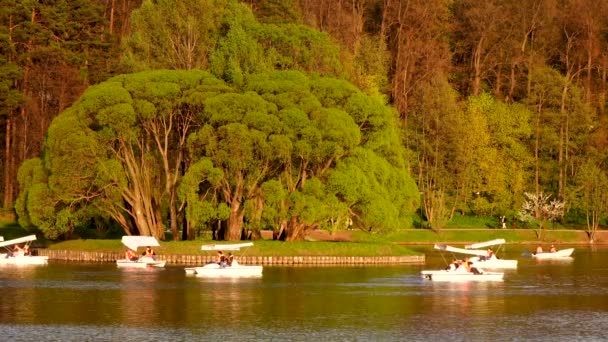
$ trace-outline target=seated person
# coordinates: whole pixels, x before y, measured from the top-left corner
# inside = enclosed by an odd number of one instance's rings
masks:
[[[24,255],[28,256],[32,255],[31,254],[30,246],[29,245],[25,245],[23,248]]]
[[[221,267],[225,267],[226,265],[226,257],[223,253],[222,251],[218,251],[217,255],[216,256],[216,263]]]
[[[24,250],[21,246],[17,245],[16,244],[13,250],[13,256],[17,256],[24,255]]]
[[[557,252],[557,250],[554,245],[551,245],[550,252],[553,253]]]
[[[155,252],[154,251],[151,247],[147,247],[143,254],[142,255],[146,257],[153,257],[155,256]]]
[[[536,254],[541,253],[543,253],[543,249],[541,245],[538,245],[536,249]]]
[[[472,273],[478,275],[476,274],[481,274],[481,273],[476,267],[472,267],[473,263],[471,261],[469,264],[469,271],[472,272]]]
[[[463,259],[460,264],[460,267],[458,269],[464,272],[470,272],[470,262],[468,260],[464,259]]]
[[[234,256],[233,254],[229,252],[228,255],[227,260],[227,264],[228,266],[232,266],[232,264],[234,260]]]
[[[125,252],[125,259],[131,261],[136,261],[138,259],[136,255],[131,249],[127,249]]]

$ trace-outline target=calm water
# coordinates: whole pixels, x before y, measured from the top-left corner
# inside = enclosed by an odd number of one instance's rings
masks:
[[[250,341],[557,341],[585,341],[606,340],[605,324],[608,320],[608,249],[593,251],[578,246],[571,262],[538,262],[522,257],[522,251],[512,247],[502,253],[503,258],[519,258],[518,270],[507,271],[504,282],[482,283],[436,283],[420,278],[419,270],[441,268],[444,264],[440,253],[428,250],[426,266],[328,267],[266,267],[262,279],[205,279],[185,275],[182,267],[137,270],[119,269],[114,265],[50,263],[46,266],[0,266],[0,339],[12,341],[145,341]]]

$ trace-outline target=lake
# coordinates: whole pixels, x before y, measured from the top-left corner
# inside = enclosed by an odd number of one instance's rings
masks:
[[[506,272],[503,282],[434,282],[420,278],[421,269],[441,269],[452,255],[423,248],[427,255],[427,265],[339,267],[265,267],[263,278],[209,279],[186,276],[183,267],[171,266],[164,269],[119,269],[113,264],[76,264],[51,262],[45,266],[26,266],[4,265],[0,266],[0,334],[2,340],[81,341],[244,341],[510,341],[528,340],[541,341],[575,341],[606,340],[605,324],[608,320],[608,249],[591,250],[587,247],[576,247],[573,260],[566,262],[539,262],[526,257],[522,246],[507,246],[498,256],[519,259],[519,268]]]

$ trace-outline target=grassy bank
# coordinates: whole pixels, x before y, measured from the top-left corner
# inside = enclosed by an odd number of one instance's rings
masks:
[[[530,229],[444,229],[438,232],[426,229],[415,229],[413,230],[404,230],[390,234],[380,235],[372,235],[358,232],[353,234],[354,238],[359,240],[374,241],[381,242],[379,241],[406,244],[460,243],[479,242],[500,238],[506,239],[507,243],[520,244],[525,244],[541,242],[544,243],[587,243],[587,236],[586,232],[579,230],[543,230],[539,239],[535,231]],[[599,236],[604,237],[601,233]]]
[[[358,231],[339,232],[334,234],[322,232],[310,236],[308,241],[286,243],[267,239],[256,241],[254,246],[243,250],[238,254],[254,256],[403,256],[419,254],[415,245],[431,245],[435,243],[444,243],[461,244],[503,238],[512,244],[558,243],[570,244],[587,243],[587,234],[581,230],[543,230],[540,240],[533,229],[487,229],[465,228],[448,228],[437,232],[426,229],[409,229],[387,234],[374,234]],[[8,225],[0,225],[0,235],[7,240],[35,233],[39,239],[34,245],[55,250],[123,252],[124,248],[119,239],[80,239],[56,242],[43,240],[41,232],[29,232],[14,224]],[[200,250],[201,244],[213,244],[218,241],[204,240],[194,241],[162,241],[161,246],[157,249],[159,253],[168,254],[198,255],[206,252]],[[597,243],[608,243],[608,231],[601,231],[598,235]]]
[[[419,254],[405,246],[390,243],[374,242],[355,242],[307,241],[287,243],[269,240],[255,241],[254,246],[239,251],[239,255],[262,256],[390,256],[402,256]],[[119,240],[73,240],[50,244],[47,248],[59,250],[100,251],[118,252],[123,251],[124,247]],[[155,249],[160,253],[171,254],[195,255],[205,253],[215,253],[210,251],[201,251],[201,244],[229,243],[225,242],[195,240],[197,241],[166,241],[160,242],[161,246]]]

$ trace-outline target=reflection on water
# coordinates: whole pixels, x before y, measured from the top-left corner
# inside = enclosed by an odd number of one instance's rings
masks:
[[[507,258],[519,258],[518,269],[506,271],[504,282],[431,282],[420,277],[419,270],[442,268],[443,258],[430,250],[427,256],[427,265],[405,266],[337,267],[266,267],[262,278],[207,278],[187,276],[181,267],[140,269],[118,268],[114,265],[51,263],[45,266],[20,267],[11,264],[0,268],[0,332],[3,340],[53,340],[72,341],[95,340],[111,341],[172,340],[246,340],[333,341],[389,341],[588,340],[604,339],[603,324],[607,319],[608,281],[607,250],[590,251],[578,247],[573,259],[567,262],[539,261],[521,257],[521,251],[514,249],[502,254]]]

